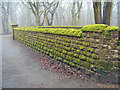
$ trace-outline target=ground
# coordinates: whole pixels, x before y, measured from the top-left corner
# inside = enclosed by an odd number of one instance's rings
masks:
[[[99,86],[93,81],[91,79],[86,82],[79,78],[69,79],[65,77],[65,76],[61,74],[56,72],[52,72],[47,70],[44,70],[40,64],[37,59],[41,57],[42,57],[42,55],[34,50],[29,48],[30,47],[25,46],[21,43],[15,40],[12,40],[12,36],[10,35],[2,35],[2,88],[97,88],[101,87]]]

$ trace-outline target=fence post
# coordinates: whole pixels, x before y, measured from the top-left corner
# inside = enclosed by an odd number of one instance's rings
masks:
[[[17,25],[19,24],[11,24],[12,30],[13,41],[14,39],[15,41],[14,34],[14,28],[19,26]]]

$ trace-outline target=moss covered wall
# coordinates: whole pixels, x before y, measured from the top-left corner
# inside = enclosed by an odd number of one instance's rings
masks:
[[[118,40],[118,31],[114,31],[109,34],[111,35],[104,35],[100,33],[88,32],[83,33],[84,37],[84,40],[88,42],[91,42],[92,43],[91,46],[92,47],[95,49],[96,53],[98,53],[100,57],[100,60],[107,60],[118,61],[119,57],[120,57],[119,54],[120,46],[117,44]]]
[[[70,36],[64,35],[59,35],[44,33],[32,31],[16,30],[14,35],[16,40],[18,40],[23,43],[30,47],[35,49],[51,57],[56,59],[73,67],[79,70],[85,70],[94,73],[102,74],[107,73],[109,73],[116,77],[118,76],[119,66],[120,61],[118,61],[118,59],[120,56],[118,55],[120,48],[120,46],[117,45],[118,31],[111,32],[110,35],[104,35],[100,32],[86,32],[88,31],[83,32],[83,37]]]

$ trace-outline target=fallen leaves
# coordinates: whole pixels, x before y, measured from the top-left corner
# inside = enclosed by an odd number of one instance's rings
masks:
[[[45,57],[47,56],[43,56],[41,57],[38,59],[37,59],[40,64],[43,68],[45,70],[52,71],[50,72],[54,71],[60,73],[65,76],[65,77],[69,79],[79,77],[79,78],[84,80],[87,81],[84,79],[88,79],[86,78],[85,77],[85,76],[80,73],[73,71],[71,67],[58,61],[51,58]]]

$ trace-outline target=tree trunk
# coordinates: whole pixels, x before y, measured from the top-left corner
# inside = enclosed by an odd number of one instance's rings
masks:
[[[103,15],[103,24],[105,24],[110,25],[111,21],[112,13],[113,2],[104,2]]]
[[[80,22],[80,11],[78,14],[78,25],[82,24]]]
[[[64,25],[67,25],[63,14],[62,15]]]
[[[120,0],[118,3],[118,25],[120,29]],[[119,36],[118,41],[120,41],[120,30],[119,32]],[[120,42],[117,43],[120,45]]]
[[[8,21],[8,17],[6,17],[6,32],[9,32],[9,26]]]
[[[53,23],[54,15],[54,13],[51,13],[51,18],[50,27]]]
[[[120,29],[120,0],[118,3],[118,25]]]
[[[72,15],[72,25],[74,25],[75,19],[75,2],[73,2],[73,6]]]
[[[37,26],[40,26],[41,25],[39,13],[39,2],[36,2],[35,13],[36,11],[36,22]]]
[[[3,32],[6,32],[5,23],[4,18],[3,17],[2,20]]]
[[[95,23],[97,24],[101,24],[102,22],[101,7],[101,2],[93,2],[94,14]]]
[[[36,22],[37,26],[40,26],[40,18],[38,14],[36,14]]]

